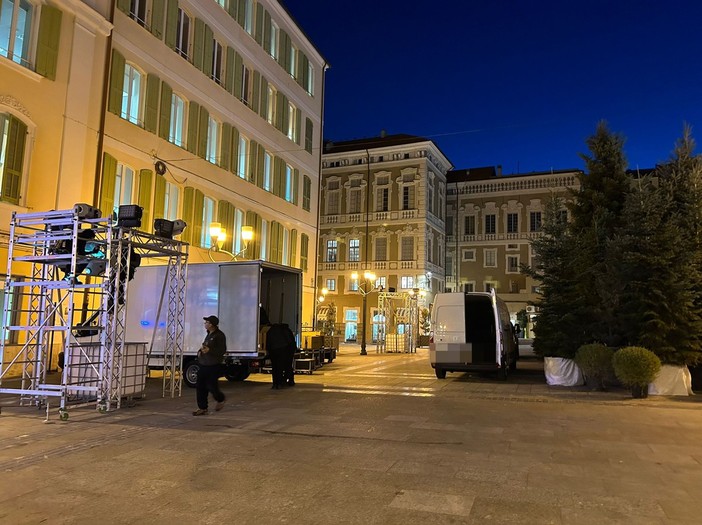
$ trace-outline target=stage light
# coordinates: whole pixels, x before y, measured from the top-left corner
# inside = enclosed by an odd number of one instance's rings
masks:
[[[117,224],[120,227],[135,227],[137,228],[141,226],[141,221],[143,210],[140,206],[133,204],[129,204],[125,205],[120,205],[118,209]]]

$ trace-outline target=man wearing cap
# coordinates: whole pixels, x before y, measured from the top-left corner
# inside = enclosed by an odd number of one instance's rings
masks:
[[[216,402],[215,410],[219,411],[224,407],[225,397],[219,388],[218,382],[222,369],[221,365],[226,351],[226,335],[218,328],[219,322],[218,317],[213,315],[203,318],[207,334],[198,354],[199,367],[196,384],[197,402],[198,410],[193,412],[193,416],[208,415],[208,394],[211,392]]]

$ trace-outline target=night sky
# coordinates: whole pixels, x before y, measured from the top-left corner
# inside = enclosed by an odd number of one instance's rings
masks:
[[[504,174],[585,167],[579,153],[587,151],[585,139],[594,133],[598,121],[606,120],[610,128],[626,137],[625,150],[630,167],[648,168],[669,159],[676,140],[681,136],[684,122],[692,125],[694,137],[702,144],[702,1],[601,0],[585,1],[451,0],[433,3],[401,0],[284,0],[284,4],[331,66],[326,77],[324,137],[337,142],[379,135],[382,129],[389,134],[405,133],[431,138],[458,169],[501,164]]]

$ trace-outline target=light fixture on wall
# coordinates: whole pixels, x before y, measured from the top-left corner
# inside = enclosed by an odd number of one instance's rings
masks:
[[[210,222],[209,229],[211,239],[211,243],[208,252],[211,261],[216,262],[215,258],[213,257],[212,253],[223,253],[229,256],[233,261],[237,261],[239,257],[243,257],[251,240],[253,240],[253,228],[250,226],[242,226],[241,231],[241,239],[243,242],[243,248],[236,253],[229,252],[223,248],[224,242],[226,241],[227,235],[226,228],[222,227],[221,223],[217,222]]]

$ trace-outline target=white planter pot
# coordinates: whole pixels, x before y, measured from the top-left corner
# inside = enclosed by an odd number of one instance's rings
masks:
[[[576,386],[584,384],[584,378],[582,372],[577,364],[571,359],[552,357],[544,357],[544,370],[547,384],[553,386]]]

